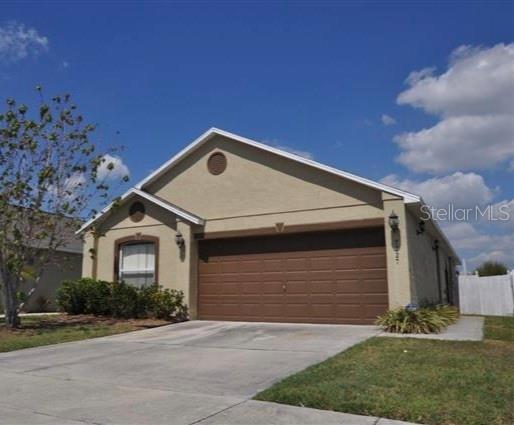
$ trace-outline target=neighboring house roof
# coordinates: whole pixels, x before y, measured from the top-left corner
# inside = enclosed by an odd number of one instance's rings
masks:
[[[188,212],[181,208],[159,197],[136,188],[132,188],[120,197],[122,198],[117,202],[124,202],[136,196],[138,196],[169,211],[187,221],[194,224],[200,225],[204,225],[204,220],[195,214]],[[109,211],[114,207],[114,203],[112,203],[104,208],[95,216],[84,224],[75,234],[79,234],[101,219]]]
[[[139,189],[143,189],[171,168],[178,162],[217,135],[226,137],[232,140],[261,149],[292,160],[344,178],[400,197],[404,199],[406,203],[416,203],[421,201],[420,197],[411,193],[358,176],[317,162],[283,150],[216,128],[211,128],[195,140],[185,148],[144,179],[134,186]]]

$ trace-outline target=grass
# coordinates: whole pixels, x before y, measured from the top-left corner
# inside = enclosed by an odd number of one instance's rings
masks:
[[[487,318],[486,320],[485,334],[488,339],[482,342],[468,342],[386,338],[373,338],[284,380],[257,395],[255,399],[350,413],[383,417],[427,424],[450,425],[510,425],[514,423],[514,344],[513,340],[514,318]]]
[[[485,321],[484,334],[485,339],[493,340],[497,340],[508,341],[514,342],[514,317],[507,317],[487,316]]]
[[[117,334],[152,327],[159,326],[169,323],[161,320],[122,320],[89,316],[47,315],[49,316],[33,316],[21,318],[21,328],[14,330],[10,330],[3,327],[4,319],[0,319],[0,352],[6,352],[20,349],[47,345],[81,340]]]

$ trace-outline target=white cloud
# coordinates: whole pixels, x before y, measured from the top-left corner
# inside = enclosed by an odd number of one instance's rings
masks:
[[[452,53],[447,71],[438,76],[434,76],[432,72],[421,71],[417,78],[412,78],[412,72],[407,81],[410,87],[399,95],[397,100],[399,104],[405,104],[420,108],[429,113],[444,116],[496,114],[513,113],[514,86],[513,82],[514,68],[514,43],[506,45],[500,44],[490,48],[479,48],[468,46],[461,46]]]
[[[396,120],[392,117],[386,114],[382,114],[381,119],[382,123],[386,126],[396,125]]]
[[[476,168],[491,168],[514,160],[514,43],[497,45],[489,48],[461,46],[452,53],[447,70],[439,75],[434,75],[434,68],[412,72],[407,79],[408,89],[398,95],[397,102],[402,105],[409,105],[442,118],[434,127],[397,135],[395,139],[402,151],[398,159],[403,164],[415,171],[439,173],[458,170],[466,170]]]
[[[506,226],[514,229],[514,199],[510,200],[503,200],[496,203],[491,206],[491,215],[495,221],[489,223],[492,225],[498,226]],[[489,215],[487,215],[483,220],[486,224]]]
[[[406,179],[401,179],[394,174],[384,177],[381,182],[388,185],[396,187],[415,194],[421,195],[427,203],[432,206],[442,208],[454,203],[456,208],[468,208],[477,205],[484,205],[490,202],[493,198],[495,190],[487,186],[482,176],[475,173],[467,173],[458,172],[442,177],[436,177],[421,181]]]
[[[405,81],[408,85],[413,86],[419,82],[419,81],[428,77],[432,77],[433,73],[434,73],[436,68],[434,67],[429,67],[416,71],[412,71],[409,75]]]
[[[24,24],[13,21],[1,26],[0,27],[0,61],[9,62],[16,62],[26,58],[31,55],[35,55],[48,50],[49,46],[48,38],[39,34],[35,28],[27,28]]]
[[[62,180],[55,185],[50,185],[48,188],[48,192],[50,196],[54,201],[61,200],[66,200],[70,201],[76,198],[80,193],[86,183],[86,179],[83,173],[76,173],[71,176],[63,181]]]
[[[405,133],[395,136],[394,140],[401,148],[402,152],[397,159],[400,163],[417,172],[427,172],[438,173],[456,170],[465,170],[481,168],[492,168],[510,158],[514,157],[514,115],[488,115],[486,116],[470,116],[452,117],[442,120],[433,127],[415,132]]]
[[[105,180],[119,180],[126,176],[129,176],[130,174],[128,167],[124,164],[121,158],[117,156],[113,156],[106,154],[103,158],[104,160],[98,168],[98,174],[97,176],[100,181]]]
[[[444,228],[445,232],[456,249],[461,252],[461,258],[465,258],[470,270],[473,269],[483,262],[489,260],[500,261],[506,264],[509,268],[514,268],[514,234],[510,233],[494,234],[488,234],[481,231],[471,224],[464,222],[445,223]]]

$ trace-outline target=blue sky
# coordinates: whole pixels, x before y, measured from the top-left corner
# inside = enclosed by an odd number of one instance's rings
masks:
[[[316,160],[377,180],[383,179],[405,188],[431,191],[431,184],[447,183],[448,193],[461,186],[475,191],[465,199],[486,198],[491,203],[514,200],[514,153],[508,148],[510,126],[486,149],[491,157],[486,165],[475,158],[429,167],[422,165],[424,153],[428,160],[444,153],[426,153],[419,133],[455,116],[458,125],[462,116],[489,115],[487,104],[503,118],[514,110],[497,100],[508,81],[503,75],[499,90],[491,90],[486,107],[483,100],[473,100],[478,106],[471,112],[454,105],[469,104],[465,98],[439,103],[423,91],[422,78],[405,80],[414,71],[435,67],[425,78],[438,78],[455,64],[463,68],[475,58],[509,70],[510,45],[514,40],[514,3],[472,2],[439,2],[410,5],[399,1],[389,5],[373,3],[264,3],[206,2],[189,4],[98,2],[92,4],[69,2],[41,2],[27,4],[19,3],[0,4],[0,29],[14,24],[38,33],[32,46],[26,46],[25,56],[3,50],[0,31],[0,94],[29,103],[35,100],[34,86],[42,83],[47,94],[70,92],[86,117],[100,125],[100,136],[109,142],[126,146],[122,159],[130,170],[133,184],[212,125],[268,143],[310,153]],[[514,232],[514,225],[497,228],[479,223],[469,223],[447,230],[462,255],[474,262],[492,257],[514,264],[514,238],[500,241],[501,252],[497,253],[498,238]],[[479,128],[474,135],[431,135],[436,145],[443,136],[463,144],[456,152],[466,152],[466,140],[481,140]],[[397,103],[398,95],[411,89],[402,105]],[[471,46],[463,53],[449,57],[462,45]],[[412,133],[414,146],[406,147],[406,134]],[[448,197],[441,193],[432,203],[443,203]],[[443,83],[433,81],[434,92]],[[491,49],[503,42],[506,48]],[[462,89],[456,81],[454,93]],[[499,161],[494,149],[505,158]],[[475,128],[466,121],[462,126]],[[405,152],[407,159],[397,160]]]

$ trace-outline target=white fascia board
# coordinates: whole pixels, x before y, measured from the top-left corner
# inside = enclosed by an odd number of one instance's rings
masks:
[[[181,209],[148,193],[134,187],[133,193],[159,206],[190,222],[199,225],[204,225],[204,220],[199,217]]]
[[[137,188],[132,188],[122,195],[119,202],[121,203],[134,196],[139,196],[163,208],[188,221],[195,224],[202,225],[204,224],[204,220],[199,217],[187,212],[152,195]],[[95,222],[112,209],[114,203],[111,203],[100,211],[100,212],[85,223],[75,234],[80,234],[91,226]]]
[[[87,229],[95,222],[105,214],[113,207],[114,203],[113,201],[90,219],[83,224],[75,233],[77,235],[81,234],[81,233]],[[130,189],[121,196],[119,202],[121,202],[125,200],[130,196],[133,194],[134,189]]]
[[[267,145],[223,130],[215,128],[211,128],[178,153],[156,170],[144,179],[138,183],[135,187],[141,189],[169,169],[179,161],[216,135],[220,135],[257,148],[292,160],[356,182],[360,183],[369,187],[389,193],[403,198],[406,204],[421,202],[420,197],[405,191],[364,178],[314,161]]]

